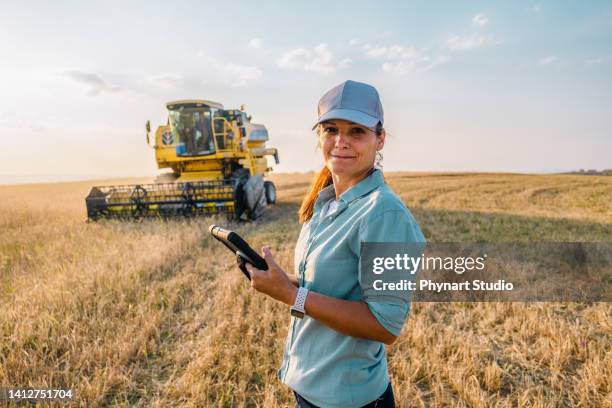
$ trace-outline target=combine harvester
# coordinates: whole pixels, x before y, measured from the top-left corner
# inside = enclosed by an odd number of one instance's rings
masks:
[[[267,155],[271,155],[279,163],[277,149],[264,147],[269,135],[265,126],[251,123],[251,118],[242,110],[225,110],[220,103],[202,100],[183,100],[167,103],[168,115],[167,125],[158,127],[155,133],[155,155],[158,168],[170,168],[173,172],[159,175],[153,184],[93,187],[86,199],[88,219],[111,218],[175,217],[225,213],[231,218],[237,219],[246,218],[253,220],[263,215],[268,203],[273,204],[276,200],[276,190],[272,181],[264,181],[264,176],[273,169],[268,166]],[[146,121],[146,140],[150,146],[150,122]]]

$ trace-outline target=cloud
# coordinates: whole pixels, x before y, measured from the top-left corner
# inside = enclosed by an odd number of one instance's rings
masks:
[[[603,64],[606,62],[607,62],[608,58],[600,56],[600,57],[593,58],[585,60],[585,65],[588,66],[595,66]]]
[[[559,62],[559,58],[551,55],[552,56],[546,56],[539,59],[537,63],[540,66],[548,66],[555,65]]]
[[[250,82],[260,79],[263,75],[262,69],[255,66],[246,66],[233,63],[225,63],[223,71],[224,73],[224,81],[231,87],[241,87],[246,85]]]
[[[263,77],[263,71],[257,66],[243,65],[238,63],[222,60],[214,56],[208,55],[203,51],[199,51],[195,54],[201,59],[201,67],[200,71],[202,76],[207,78],[205,80],[199,79],[199,85],[205,85],[213,83],[218,83],[234,87],[242,87],[258,80]]]
[[[397,44],[384,46],[372,46],[366,43],[362,48],[365,52],[367,57],[377,59],[386,60],[382,65],[382,71],[399,74],[426,71],[443,64],[449,61],[448,56],[440,55],[435,58],[431,56],[426,48],[406,47]]]
[[[536,13],[540,11],[541,11],[542,7],[541,3],[537,3],[528,8],[529,11],[536,12]]]
[[[56,116],[47,116],[43,117],[39,114],[34,114],[31,112],[2,112],[0,115],[0,126],[6,130],[23,130],[37,132],[46,132],[46,131],[63,129],[65,124]]]
[[[253,38],[249,41],[248,46],[249,48],[254,49],[259,49],[261,48],[263,44],[261,39],[257,38]]]
[[[452,51],[463,51],[487,47],[494,45],[499,44],[499,41],[496,41],[492,36],[488,35],[484,35],[477,33],[473,33],[465,36],[451,36],[446,42],[446,48]]]
[[[420,52],[419,50],[413,47],[404,47],[399,45],[383,46],[370,46],[369,44],[365,44],[363,48],[368,56],[377,58],[378,57],[389,59],[407,59],[414,58],[419,56]]]
[[[487,26],[489,24],[489,20],[486,16],[486,15],[481,13],[476,15],[475,15],[472,20],[472,25],[476,26],[481,27]]]
[[[288,69],[301,69],[305,71],[310,71],[325,75],[350,66],[353,60],[347,58],[341,59],[335,56],[330,50],[328,44],[322,43],[311,49],[301,48],[290,50],[282,54],[276,61],[278,67]]]
[[[169,73],[160,74],[149,77],[148,80],[149,82],[160,86],[167,89],[171,89],[179,87],[183,85],[184,79],[182,75]]]
[[[444,55],[440,55],[433,60],[427,56],[419,60],[412,59],[388,62],[383,63],[382,68],[383,71],[402,75],[407,73],[428,71],[440,65],[447,63],[450,59],[450,58]]]
[[[88,89],[87,94],[91,96],[96,96],[104,92],[115,93],[122,91],[122,89],[105,81],[96,73],[79,70],[61,70],[59,75],[85,86]]]

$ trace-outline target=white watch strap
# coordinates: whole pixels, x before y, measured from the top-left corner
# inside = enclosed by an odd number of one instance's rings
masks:
[[[293,309],[303,313],[305,313],[305,303],[308,292],[308,289],[299,286],[295,302]]]

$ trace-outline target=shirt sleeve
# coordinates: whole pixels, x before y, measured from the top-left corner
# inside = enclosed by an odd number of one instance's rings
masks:
[[[411,264],[402,262],[394,263],[393,267],[382,272],[374,273],[373,268],[375,258],[380,259],[396,258],[399,254],[401,258],[405,254],[411,257],[416,257],[420,256],[425,246],[425,239],[419,227],[413,217],[407,210],[394,209],[385,211],[377,216],[365,220],[360,229],[360,244],[359,281],[363,295],[363,299],[378,322],[388,331],[398,337],[408,316],[412,294],[408,289],[379,290],[382,282],[406,282],[416,280],[416,271],[404,267]]]

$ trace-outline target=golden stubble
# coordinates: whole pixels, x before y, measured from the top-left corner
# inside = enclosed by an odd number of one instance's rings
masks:
[[[251,290],[228,252],[208,237],[206,229],[210,223],[225,224],[243,234],[256,248],[269,244],[280,266],[293,270],[293,247],[299,233],[296,212],[314,174],[281,174],[271,176],[278,188],[278,202],[262,220],[248,224],[228,223],[224,218],[201,218],[195,220],[85,223],[85,197],[93,182],[0,186],[0,386],[72,387],[76,395],[75,406],[129,406],[180,407],[223,406],[282,407],[294,404],[289,390],[276,379],[289,320],[285,307]],[[389,364],[398,406],[516,407],[611,406],[611,307],[606,303],[415,303],[401,336],[389,350]],[[405,201],[430,241],[607,241],[612,238],[612,178],[589,176],[498,174],[387,173],[386,180]]]

